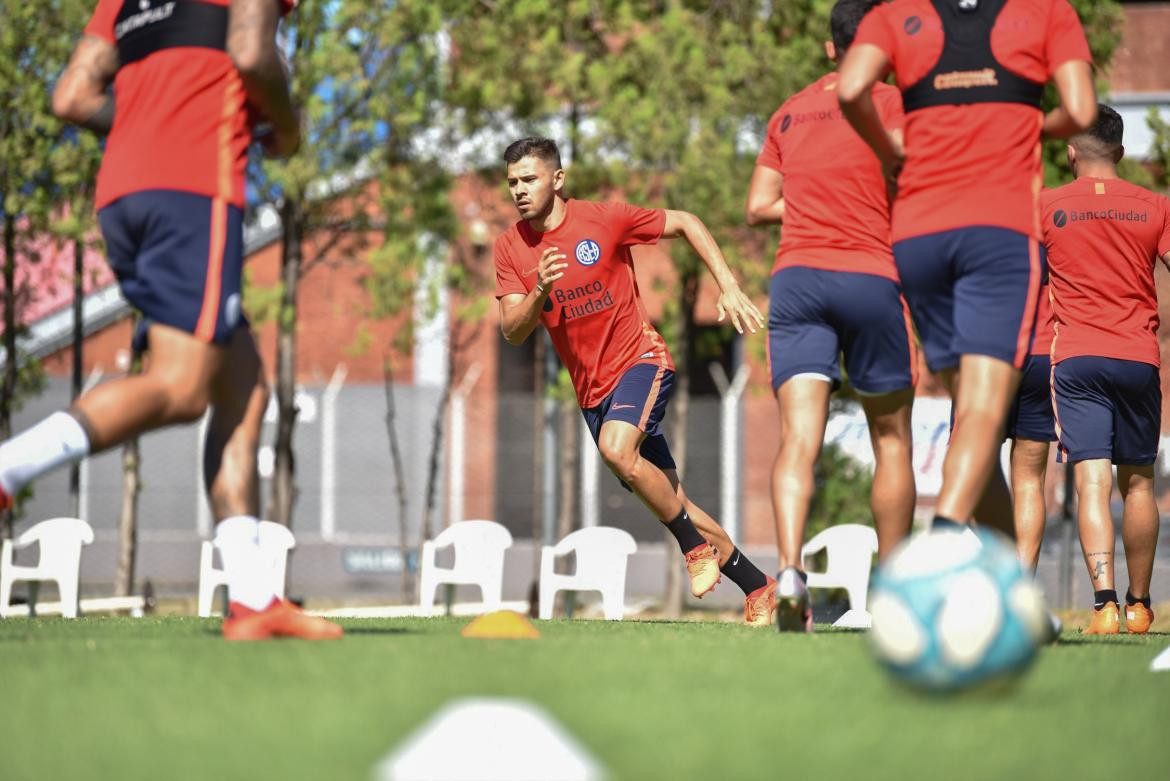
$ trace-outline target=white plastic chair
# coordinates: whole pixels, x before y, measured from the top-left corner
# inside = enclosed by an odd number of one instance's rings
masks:
[[[803,546],[801,553],[803,560],[823,550],[827,553],[827,563],[825,572],[808,572],[807,587],[828,589],[841,588],[848,592],[850,609],[835,622],[834,626],[867,630],[871,625],[871,618],[866,609],[869,579],[873,556],[878,548],[876,533],[873,528],[857,524],[842,524],[824,530]]]
[[[539,606],[540,619],[552,619],[556,592],[561,591],[599,591],[602,596],[603,613],[607,620],[621,620],[623,616],[625,588],[628,557],[636,551],[635,539],[623,530],[607,527],[595,527],[578,530],[568,535],[555,546],[543,546],[540,573]],[[554,567],[556,557],[576,553],[576,573],[569,575],[555,574]]]
[[[261,521],[259,525],[259,546],[268,556],[265,565],[271,572],[273,593],[279,597],[284,598],[288,551],[295,547],[295,538],[291,531],[283,525],[267,521]],[[204,541],[201,546],[200,568],[198,598],[198,616],[210,618],[216,589],[222,586],[226,587],[228,583],[225,572],[215,566],[215,548],[212,541]]]
[[[512,545],[512,536],[504,526],[493,521],[481,520],[470,520],[455,523],[437,536],[435,540],[423,542],[420,564],[420,607],[428,612],[433,610],[437,589],[440,584],[475,585],[481,589],[484,611],[489,612],[500,609],[502,598],[504,557],[506,549]],[[437,566],[437,551],[454,545],[455,559],[453,567],[445,568]]]
[[[94,532],[86,521],[75,518],[62,517],[39,522],[28,529],[15,541],[5,540],[0,551],[0,617],[23,612],[10,610],[11,587],[15,581],[56,581],[59,590],[62,616],[76,618],[78,614],[79,575],[82,546],[94,542]],[[36,566],[16,566],[13,561],[14,550],[28,547],[35,543],[39,544],[39,560]]]

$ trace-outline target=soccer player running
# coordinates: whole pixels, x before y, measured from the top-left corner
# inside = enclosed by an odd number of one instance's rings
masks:
[[[1007,414],[1031,342],[1042,276],[1038,200],[1042,172],[1039,146],[1041,135],[1065,138],[1090,126],[1097,116],[1089,51],[1079,19],[1065,0],[893,0],[868,13],[840,69],[838,98],[848,120],[877,154],[891,183],[899,188],[892,215],[893,252],[899,275],[930,369],[940,375],[955,403],[954,427],[945,462],[933,526],[968,523],[996,464]],[[893,71],[906,111],[906,150],[882,123],[871,88]],[[1044,86],[1051,78],[1063,104],[1044,117],[1040,108]]]
[[[837,103],[838,75],[833,71],[791,97],[773,114],[751,181],[746,208],[748,224],[783,223],[783,229],[770,284],[769,363],[781,421],[779,450],[772,471],[772,496],[779,550],[777,625],[781,631],[812,631],[812,616],[800,552],[814,487],[814,467],[823,442],[831,393],[840,382],[839,357],[842,352],[849,382],[858,392],[869,426],[875,461],[871,503],[882,557],[910,531],[915,498],[911,445],[911,414],[918,357],[915,338],[900,290],[890,243],[889,196],[879,162],[843,118]],[[832,41],[824,44],[829,59],[835,62],[851,45],[863,16],[877,3],[870,0],[838,0],[830,15]],[[875,84],[874,101],[883,127],[900,138],[903,119],[900,94],[893,86]]]
[[[724,573],[745,593],[745,619],[751,626],[768,626],[775,610],[775,582],[758,569],[735,546],[721,527],[686,496],[661,427],[673,384],[673,361],[663,340],[650,323],[639,294],[630,246],[656,243],[663,238],[684,237],[702,259],[721,290],[717,303],[720,322],[728,318],[740,334],[764,326],[763,316],[740,289],[714,239],[700,219],[687,212],[569,199],[564,196],[565,175],[555,141],[543,138],[523,138],[512,143],[504,153],[509,191],[521,218],[493,244],[501,328],[509,344],[520,345],[542,323],[572,379],[584,417],[607,466],[666,525],[684,553],[693,596],[700,597],[714,588]]]
[[[221,629],[229,640],[257,640],[280,635],[321,640],[341,636],[341,627],[306,614],[274,593],[265,525],[257,520],[259,506],[256,452],[268,390],[256,344],[240,308],[243,243],[244,170],[254,122],[262,118],[272,125],[264,146],[271,155],[288,156],[299,146],[300,132],[275,42],[278,20],[293,7],[293,0],[213,0],[157,4],[135,0],[101,0],[55,89],[52,108],[61,117],[108,136],[97,183],[96,204],[110,263],[129,302],[144,314],[147,361],[144,373],[99,385],[65,411],[54,414],[0,446],[0,503],[7,504],[24,485],[56,467],[108,449],[154,428],[195,421],[211,408],[203,467],[210,505],[218,524],[215,538],[229,583],[230,612]]]
[[[1122,532],[1129,578],[1124,622],[1129,633],[1147,633],[1153,620],[1149,594],[1160,519],[1154,493],[1154,470],[1161,428],[1162,398],[1159,375],[1158,308],[1153,271],[1159,258],[1170,267],[1170,200],[1118,178],[1116,165],[1123,155],[1121,117],[1108,106],[1100,106],[1094,127],[1070,140],[1067,153],[1076,181],[1044,194],[1044,234],[1049,257],[1055,326],[1052,391],[1059,438],[1058,458],[1074,463],[1080,536],[1085,560],[1095,592],[1094,612],[1086,634],[1116,634],[1121,630],[1114,569],[1115,532],[1110,507],[1114,466],[1124,505]]]

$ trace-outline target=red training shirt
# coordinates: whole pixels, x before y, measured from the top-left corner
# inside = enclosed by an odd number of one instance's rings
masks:
[[[1050,298],[1051,285],[1045,284],[1040,288],[1035,325],[1035,334],[1030,355],[1050,355],[1052,343],[1055,333],[1055,321]]]
[[[1157,259],[1170,253],[1170,200],[1121,179],[1083,178],[1043,194],[1043,221],[1056,326],[1052,352],[1053,364],[1075,356],[1094,356],[1137,361],[1160,366],[1160,357],[1157,333],[1159,318],[1153,270]]]
[[[257,119],[248,109],[242,81],[226,51],[197,46],[178,46],[160,49],[137,61],[122,64],[113,81],[117,107],[97,180],[96,205],[98,209],[127,194],[150,189],[178,190],[219,198],[237,206],[244,207],[246,153],[252,137],[252,126]],[[121,34],[149,31],[153,25],[165,25],[175,8],[175,1],[152,0],[145,8],[139,0],[101,0],[84,32],[117,46]],[[282,15],[294,7],[295,0],[272,0],[280,3]],[[208,5],[226,8],[231,0],[202,0]]]
[[[934,106],[906,112],[906,163],[899,180],[899,193],[893,209],[893,241],[969,226],[1005,227],[1040,239],[1038,197],[1043,183],[1040,145],[1043,116],[1039,109],[1026,104],[1005,102]],[[991,50],[997,62],[1012,73],[1038,83],[1046,83],[1058,67],[1073,60],[1092,61],[1080,20],[1066,0],[1006,0],[991,33]],[[941,57],[944,41],[942,22],[930,0],[897,0],[877,7],[863,19],[853,45],[873,44],[888,56],[899,88],[904,91],[929,74]]]
[[[541,316],[561,360],[570,373],[580,406],[585,409],[599,405],[615,388],[623,373],[637,363],[649,363],[673,370],[673,361],[663,340],[650,323],[639,294],[630,248],[634,245],[658,243],[665,224],[665,211],[641,208],[623,203],[567,200],[564,220],[549,232],[537,233],[522,219],[498,237],[494,246],[497,299],[512,294],[525,295],[535,287],[538,262],[546,248],[557,247],[566,256],[564,275],[554,283]]]
[[[825,270],[874,274],[897,281],[898,277],[890,245],[889,199],[879,160],[843,117],[837,99],[837,72],[828,74],[789,98],[770,119],[764,144],[755,164],[776,170],[782,174],[785,209],[781,238],[772,273],[789,266],[801,266]],[[881,82],[872,91],[883,124],[890,130],[901,129],[904,121],[899,91]]]

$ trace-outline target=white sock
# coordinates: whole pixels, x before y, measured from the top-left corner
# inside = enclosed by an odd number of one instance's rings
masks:
[[[0,445],[0,485],[10,496],[20,491],[25,485],[46,473],[64,464],[79,461],[89,453],[90,445],[86,432],[76,418],[65,412],[57,412]]]
[[[228,583],[229,599],[253,610],[262,610],[270,604],[275,596],[271,583],[271,569],[258,543],[259,523],[256,518],[249,516],[235,516],[222,520],[217,526],[213,543],[219,551]]]

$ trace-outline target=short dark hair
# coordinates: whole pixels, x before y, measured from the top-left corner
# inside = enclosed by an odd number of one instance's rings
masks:
[[[1077,150],[1079,157],[1094,158],[1105,160],[1115,160],[1123,145],[1124,122],[1118,112],[1105,104],[1098,104],[1098,118],[1089,129],[1073,137],[1070,142]]]
[[[871,9],[881,4],[882,0],[838,0],[831,11],[830,24],[832,41],[840,57],[852,44],[862,20]]]
[[[552,164],[557,169],[563,168],[558,148],[556,142],[548,138],[540,137],[527,137],[512,142],[506,149],[504,153],[504,160],[506,164],[513,164],[526,157],[536,157]]]

